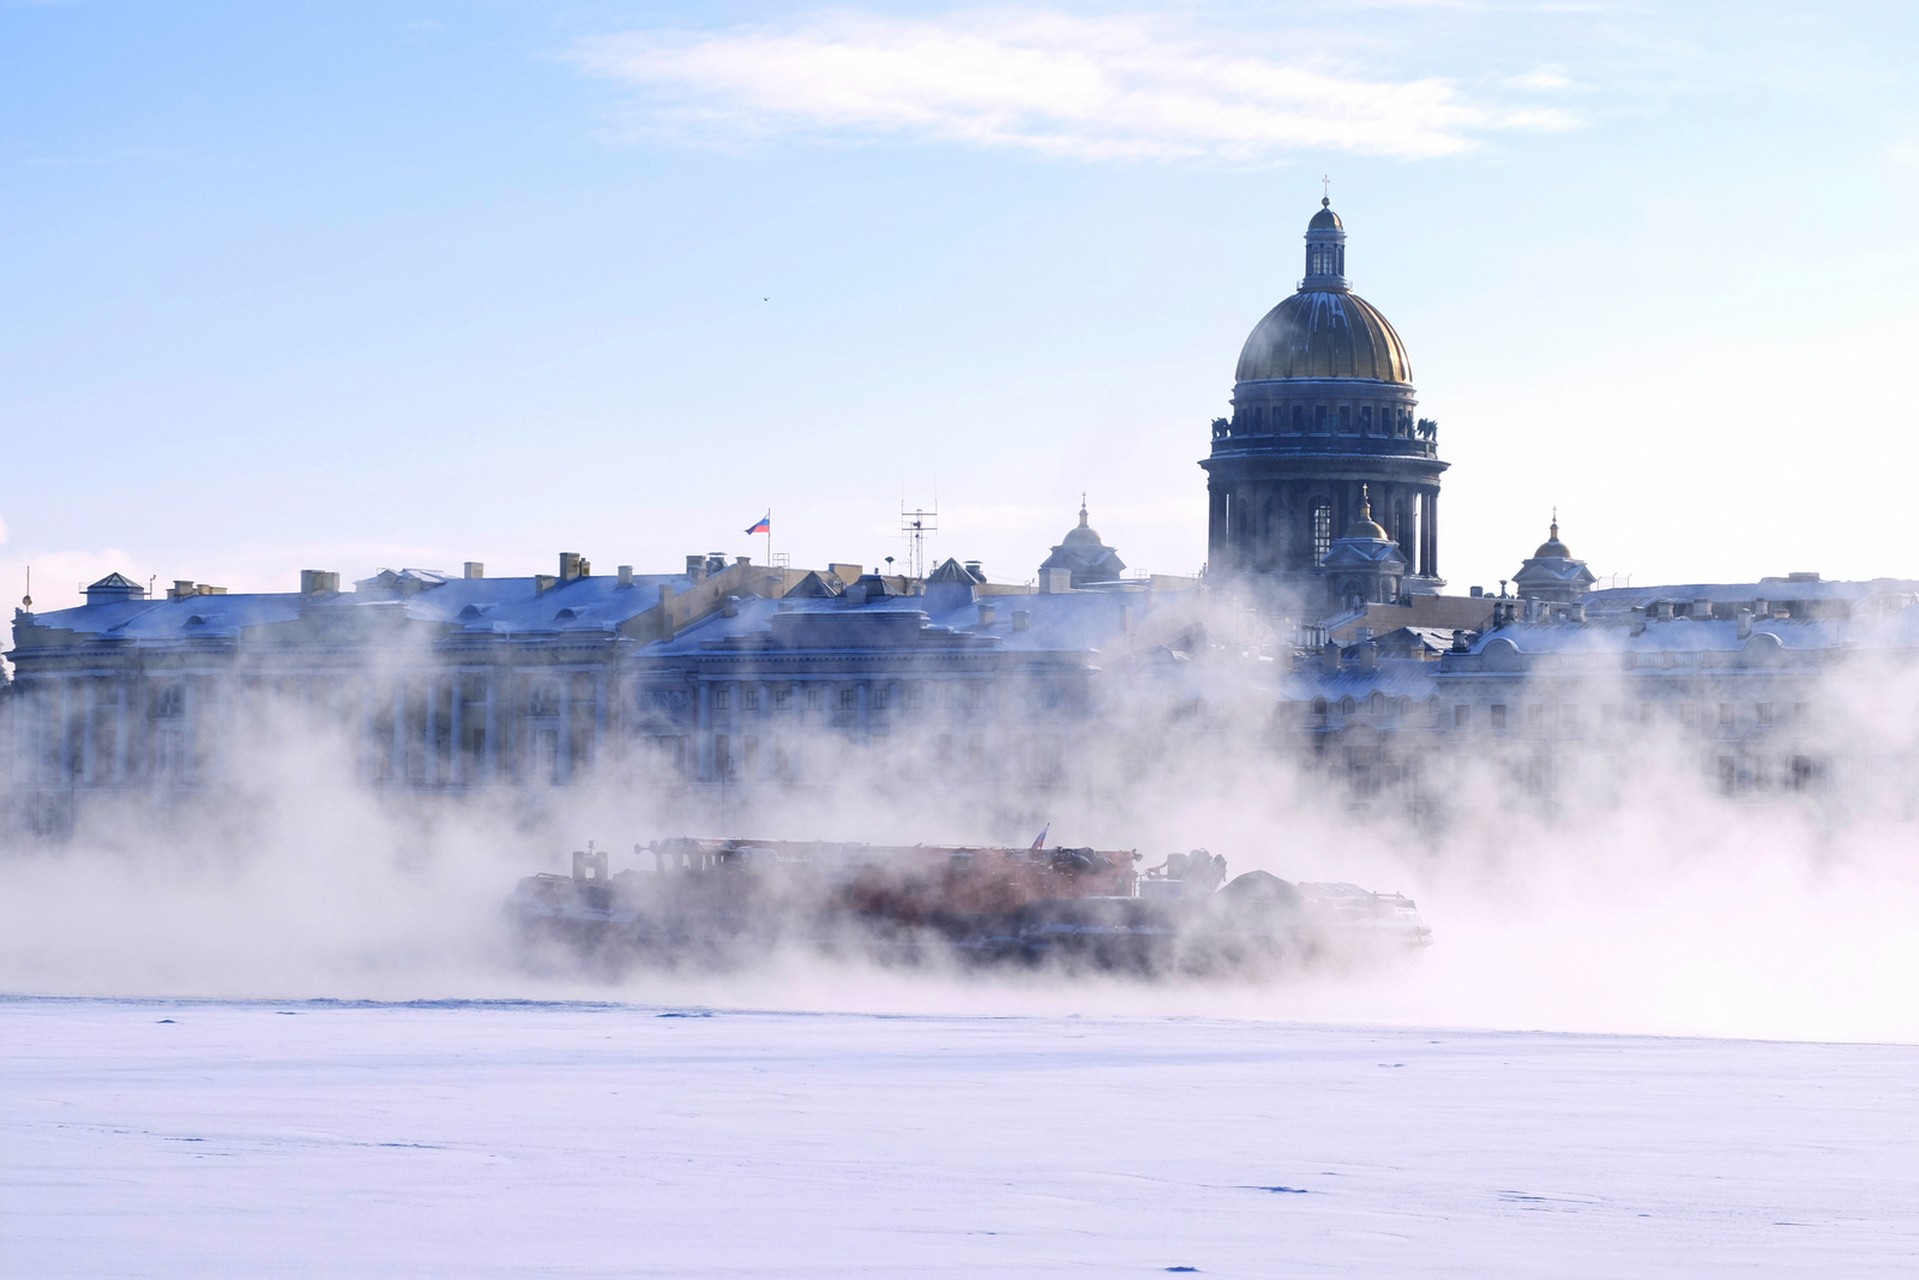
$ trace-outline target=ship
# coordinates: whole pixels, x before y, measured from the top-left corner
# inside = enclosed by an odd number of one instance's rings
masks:
[[[1412,899],[1340,882],[1292,882],[1258,869],[1228,879],[1226,859],[1202,849],[1170,854],[1148,868],[1138,851],[1052,846],[887,845],[766,839],[673,837],[633,846],[633,864],[609,874],[609,851],[592,845],[573,852],[571,874],[546,872],[522,878],[505,905],[527,955],[606,971],[638,965],[711,971],[764,960],[795,948],[889,964],[1057,967],[1144,975],[1254,973],[1374,964],[1419,953],[1433,940]]]

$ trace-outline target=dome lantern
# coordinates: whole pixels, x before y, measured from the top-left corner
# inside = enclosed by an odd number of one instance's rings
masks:
[[[1341,220],[1330,208],[1330,197],[1322,197],[1322,209],[1311,218],[1306,235],[1306,271],[1299,288],[1308,291],[1347,292],[1350,286],[1345,274],[1345,250],[1346,234]]]

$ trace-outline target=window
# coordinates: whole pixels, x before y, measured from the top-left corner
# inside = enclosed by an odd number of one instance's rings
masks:
[[[1294,404],[1292,408],[1292,429],[1294,433],[1303,433],[1305,429],[1305,418],[1304,405]]]
[[[773,693],[773,710],[778,711],[784,711],[790,708],[792,697],[792,687],[787,685],[775,686]]]
[[[1507,724],[1507,707],[1503,704],[1492,704],[1489,708],[1490,723],[1493,729],[1504,729]]]
[[[1464,728],[1470,724],[1470,706],[1465,704],[1459,704],[1454,706],[1453,723],[1456,728]]]
[[[712,697],[712,705],[717,710],[726,710],[730,708],[732,694],[730,685],[716,685]]]
[[[917,710],[923,707],[925,701],[923,685],[915,683],[905,686],[903,693],[903,705],[910,710]]]
[[[1718,721],[1721,726],[1731,726],[1734,722],[1734,706],[1729,703],[1721,703],[1718,707]]]
[[[1760,726],[1769,727],[1773,722],[1773,706],[1769,703],[1758,703],[1755,708],[1755,719]]]
[[[1322,564],[1329,552],[1332,539],[1332,512],[1330,504],[1323,502],[1315,504],[1312,513],[1313,537],[1313,552],[1315,565]]]
[[[1529,727],[1538,728],[1544,724],[1544,704],[1529,704],[1527,711],[1527,719]]]
[[[1342,698],[1339,708],[1342,715],[1350,717],[1356,711],[1356,703],[1352,697],[1349,696]]]
[[[734,772],[733,761],[728,734],[719,734],[714,737],[714,764],[716,775],[722,778],[731,777]]]
[[[761,688],[757,685],[748,685],[743,691],[743,707],[749,711],[758,711],[761,707]]]
[[[890,703],[891,686],[880,684],[873,688],[871,696],[871,705],[874,710],[886,710]]]
[[[1319,433],[1326,433],[1328,424],[1328,413],[1326,404],[1314,405],[1314,430]]]
[[[805,698],[806,707],[810,710],[817,711],[822,709],[824,705],[824,690],[816,685],[806,689]]]
[[[839,703],[841,710],[854,710],[857,706],[857,690],[851,686],[840,689]]]
[[[1360,428],[1361,434],[1370,434],[1373,423],[1373,411],[1371,406],[1363,406],[1360,411]]]
[[[1338,428],[1341,433],[1350,433],[1352,428],[1351,407],[1343,404],[1338,407]]]

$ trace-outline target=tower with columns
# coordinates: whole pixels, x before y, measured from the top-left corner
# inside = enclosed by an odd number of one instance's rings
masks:
[[[1409,358],[1401,338],[1379,311],[1352,291],[1346,273],[1346,231],[1326,198],[1306,230],[1305,274],[1296,290],[1256,324],[1239,357],[1230,417],[1214,420],[1210,455],[1199,464],[1209,473],[1209,572],[1215,577],[1286,586],[1304,601],[1324,598],[1327,556],[1342,531],[1360,521],[1369,495],[1372,522],[1384,529],[1407,563],[1400,590],[1426,594],[1440,589],[1437,501],[1445,463],[1437,457],[1436,423],[1419,417]]]

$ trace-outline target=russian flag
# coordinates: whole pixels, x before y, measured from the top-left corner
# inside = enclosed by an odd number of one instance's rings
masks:
[[[1042,831],[1030,847],[1030,851],[1035,852],[1042,851],[1046,840],[1050,830],[1050,821],[1043,827]]]
[[[770,509],[769,513],[744,531],[748,534],[770,533]]]

